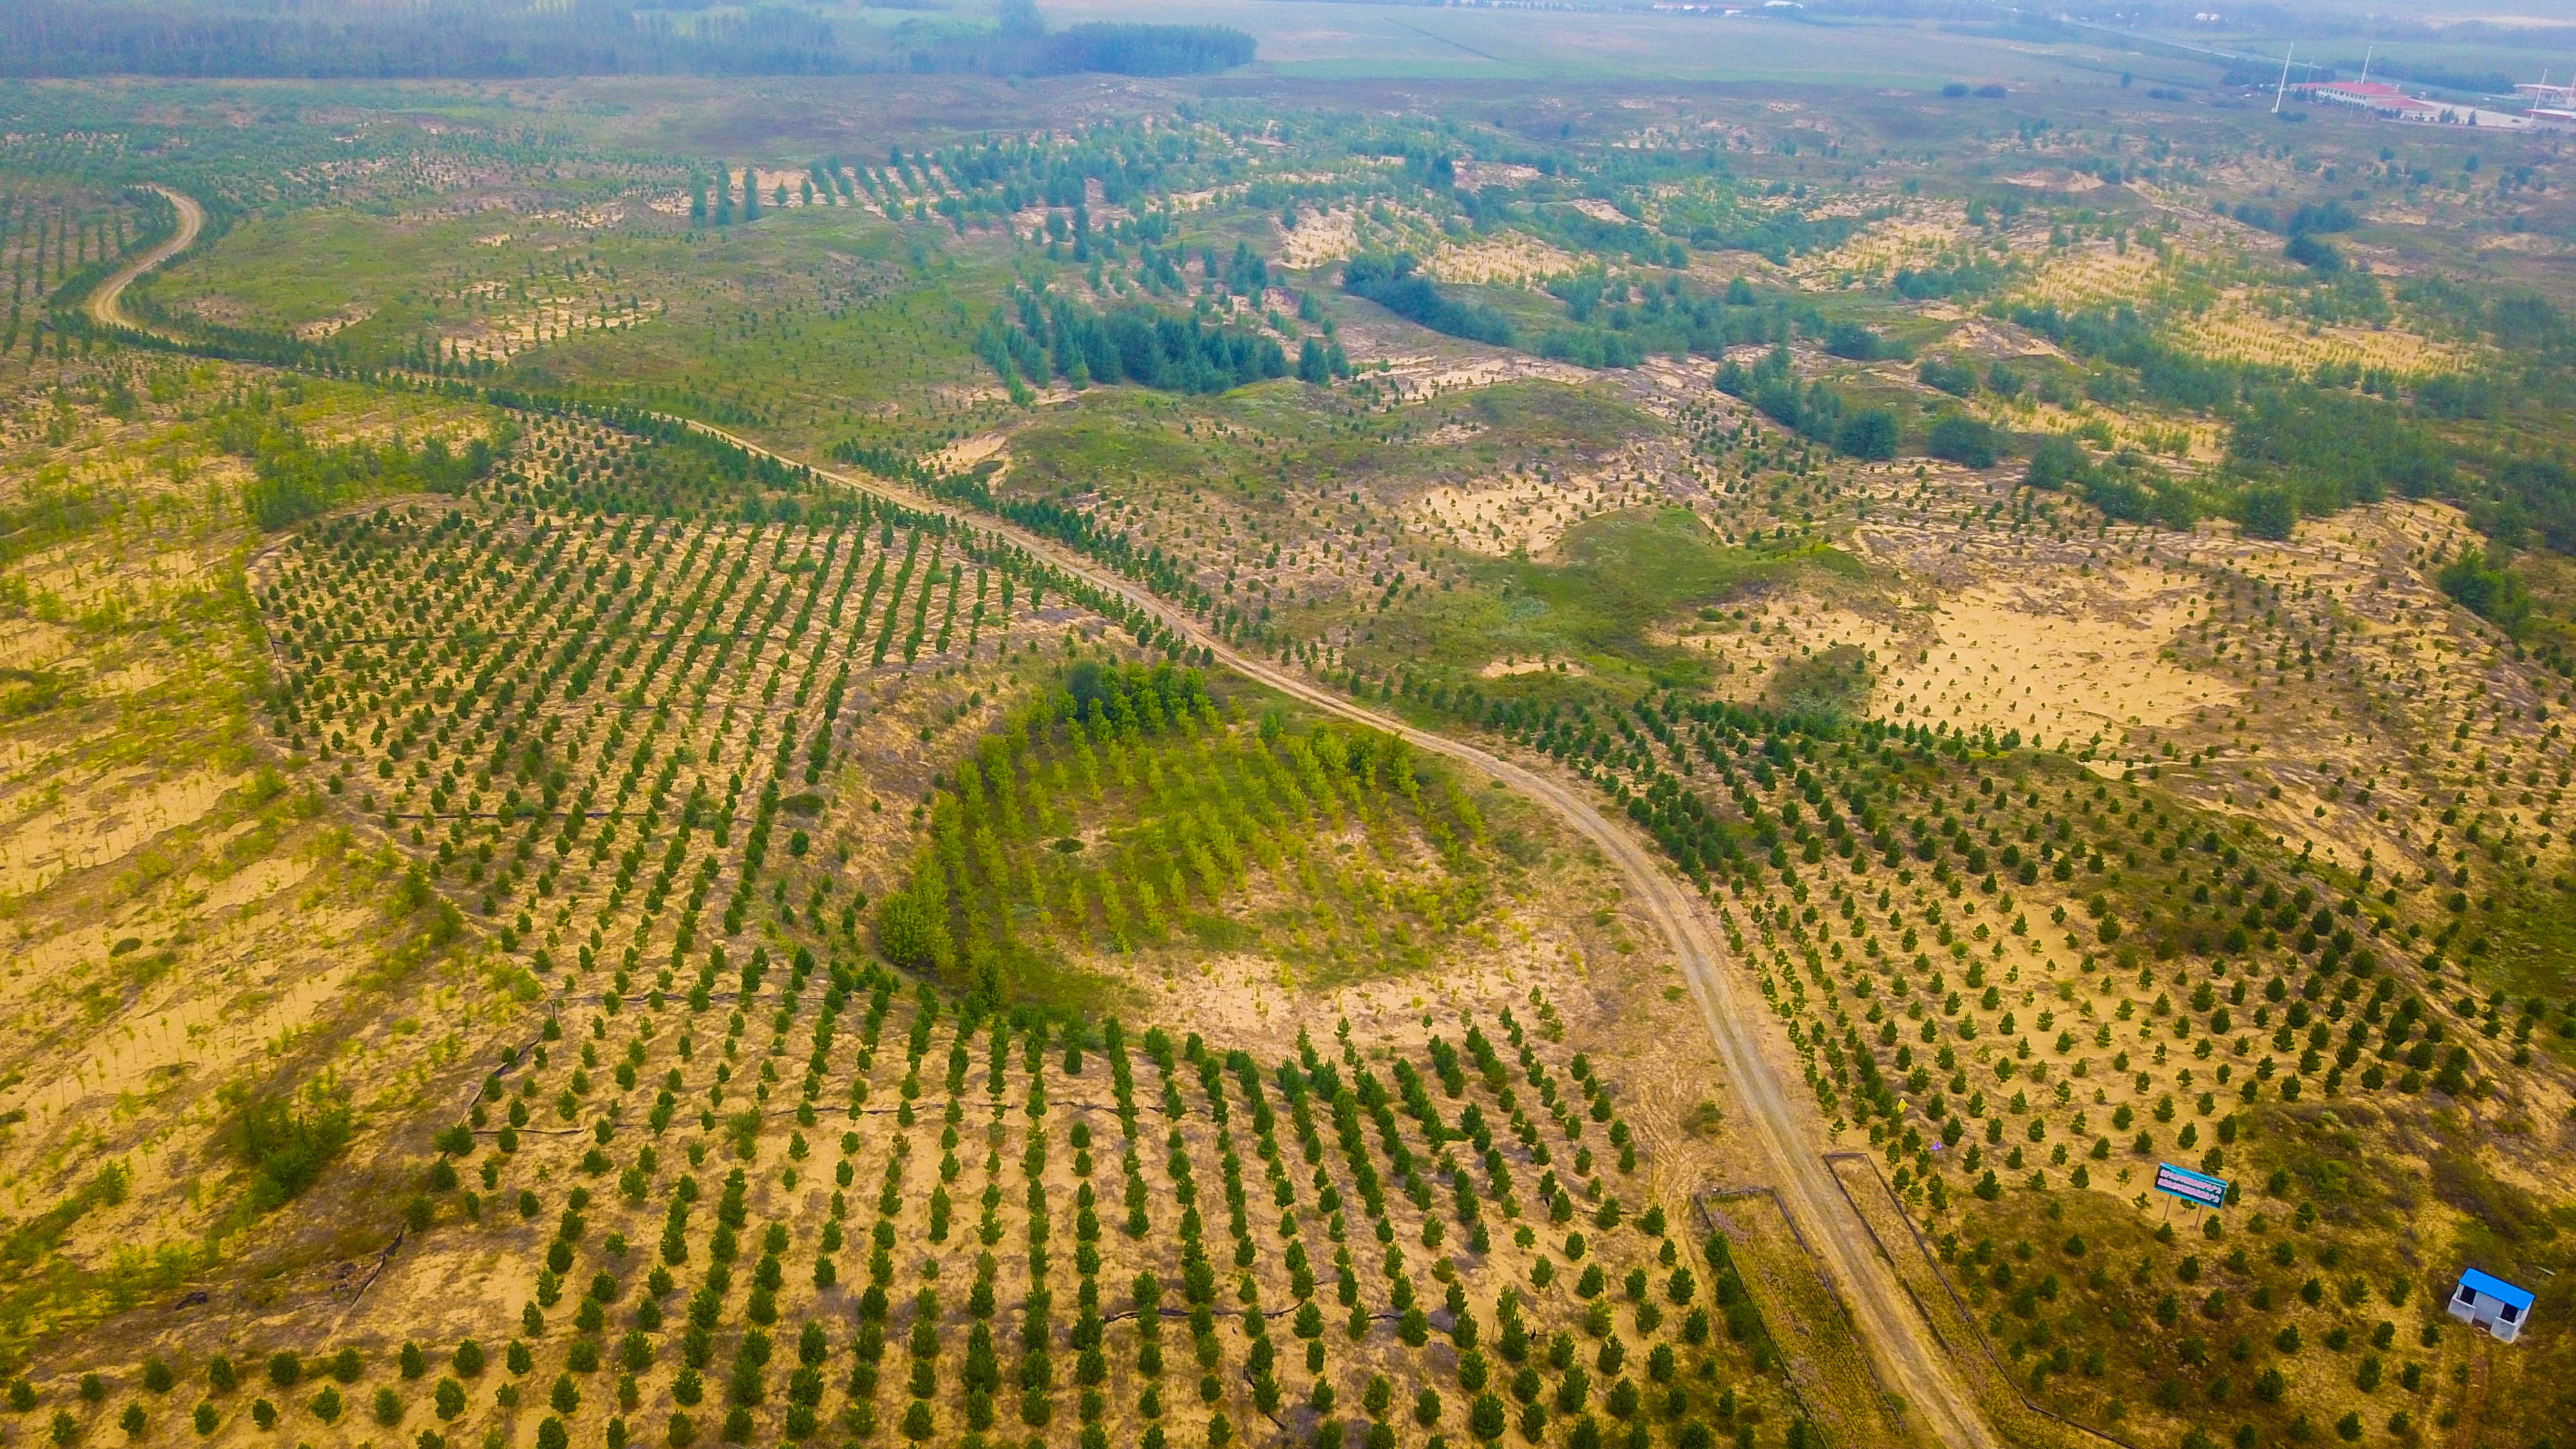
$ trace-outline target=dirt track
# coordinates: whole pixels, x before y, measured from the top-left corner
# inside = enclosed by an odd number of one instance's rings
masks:
[[[121,295],[132,282],[192,245],[200,234],[205,218],[203,208],[192,198],[156,184],[150,188],[172,203],[178,218],[178,229],[172,237],[114,271],[89,298],[85,308],[94,323],[106,328],[148,331],[124,316],[120,307]]]
[[[1602,815],[1587,792],[1466,743],[1383,715],[1260,659],[1239,653],[1187,616],[1132,583],[1013,526],[965,513],[883,480],[812,467],[823,479],[980,527],[1150,612],[1177,635],[1208,650],[1228,667],[1324,711],[1393,733],[1422,748],[1480,768],[1555,810],[1613,859],[1670,944],[1717,1050],[1744,1101],[1755,1141],[1770,1164],[1782,1203],[1823,1258],[1886,1384],[1907,1412],[1906,1428],[1952,1449],[1986,1449],[1998,1443],[1974,1396],[1928,1328],[1910,1307],[1891,1267],[1876,1255],[1868,1233],[1812,1145],[1823,1136],[1812,1103],[1788,1084],[1756,1034],[1764,1012],[1718,964],[1717,936],[1700,900],[1634,834]],[[114,273],[89,300],[88,311],[102,325],[132,328],[116,305],[127,284],[193,242],[203,223],[203,210],[186,196],[156,186],[179,210],[180,230],[173,238]],[[685,419],[673,420],[788,465],[813,467],[721,429]]]
[[[813,467],[823,478],[911,506],[959,517],[1147,610],[1179,636],[1208,650],[1228,667],[1314,707],[1400,736],[1416,746],[1480,768],[1555,810],[1613,859],[1674,950],[1707,1029],[1744,1103],[1763,1156],[1771,1163],[1783,1203],[1821,1254],[1885,1381],[1908,1414],[1907,1427],[1953,1449],[1984,1449],[1999,1443],[1945,1351],[1907,1302],[1904,1290],[1812,1145],[1824,1135],[1811,1101],[1790,1087],[1755,1035],[1766,1009],[1718,967],[1718,938],[1699,898],[1631,834],[1602,815],[1588,794],[1468,743],[1426,731],[1366,707],[1261,659],[1237,652],[1193,619],[1120,576],[1105,572],[1036,535],[949,507],[889,482]],[[713,426],[679,420],[755,453],[795,466],[800,462]]]

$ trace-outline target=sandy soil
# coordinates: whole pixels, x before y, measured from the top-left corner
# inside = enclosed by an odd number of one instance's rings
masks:
[[[1557,484],[1524,477],[1506,477],[1464,485],[1429,488],[1406,501],[1404,512],[1409,527],[1440,535],[1455,546],[1490,556],[1503,556],[1515,552],[1542,553],[1572,524],[1587,516],[1573,482]]]
[[[2471,364],[2470,352],[2396,327],[2377,328],[2318,324],[2265,314],[2247,288],[2228,291],[2209,311],[2177,323],[2174,332],[2186,344],[2213,357],[2313,370],[2318,363],[2353,363],[2369,369],[2388,369],[2402,374],[2459,371]]]
[[[577,331],[623,331],[659,318],[665,306],[659,298],[644,298],[631,307],[623,297],[589,297],[564,295],[543,297],[526,306],[507,309],[495,315],[488,314],[467,325],[439,333],[453,354],[462,358],[501,360]]]
[[[1790,272],[1805,282],[1830,285],[1846,278],[1880,279],[1902,266],[1932,261],[1957,244],[1965,223],[1964,207],[1947,203],[1912,203],[1902,213],[1858,232],[1837,248],[1807,254],[1791,261]]]
[[[1899,665],[1877,690],[1889,716],[1908,722],[1946,722],[1954,729],[2014,731],[2052,743],[2135,726],[2166,729],[2233,699],[2234,694],[2163,660],[2159,655],[2191,613],[2183,598],[2194,591],[2190,580],[2130,568],[2079,577],[2025,579],[1944,599],[1936,613],[1931,645]]]
[[[2110,298],[2137,300],[2154,296],[2162,280],[2165,260],[2152,248],[2132,244],[2124,250],[2107,241],[2094,241],[2064,249],[2044,259],[2014,291],[2015,298],[2070,307]]]
[[[1570,364],[1554,362],[1525,353],[1496,351],[1482,356],[1466,356],[1463,348],[1443,354],[1412,353],[1363,356],[1354,348],[1354,361],[1385,362],[1386,370],[1367,376],[1374,385],[1409,402],[1452,393],[1470,391],[1504,382],[1537,379],[1577,384],[1590,380],[1592,373]]]
[[[2043,169],[2039,169],[2002,178],[2009,184],[2029,189],[2061,191],[2078,194],[2100,188],[2104,183],[2090,173]]]
[[[1458,190],[1475,191],[1488,186],[1516,187],[1537,179],[1542,174],[1534,167],[1514,163],[1490,162],[1466,160],[1455,163],[1455,185]]]
[[[326,318],[303,324],[293,329],[293,335],[301,340],[310,341],[321,340],[366,320],[375,314],[372,307],[352,307]]]
[[[952,473],[965,471],[988,459],[1002,457],[1006,469],[1008,462],[1007,450],[1009,439],[1007,433],[993,432],[957,440],[933,454],[929,464],[937,471]]]
[[[1309,270],[1345,259],[1358,249],[1355,227],[1356,214],[1343,208],[1325,212],[1302,214],[1295,229],[1287,233],[1277,253],[1277,263],[1292,270]]]
[[[1528,285],[1546,277],[1574,271],[1580,263],[1571,254],[1518,233],[1499,233],[1462,245],[1446,245],[1423,264],[1422,271],[1440,281],[1453,283]]]
[[[1478,670],[1479,677],[1497,679],[1542,672],[1550,672],[1578,676],[1590,673],[1583,665],[1566,661],[1554,661],[1531,658],[1508,657],[1488,662]]]

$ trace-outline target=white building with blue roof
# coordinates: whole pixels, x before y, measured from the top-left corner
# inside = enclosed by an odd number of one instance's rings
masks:
[[[2464,1270],[2447,1306],[2451,1316],[2485,1330],[2501,1342],[2514,1342],[2528,1318],[2535,1299],[2532,1292],[2472,1268]]]

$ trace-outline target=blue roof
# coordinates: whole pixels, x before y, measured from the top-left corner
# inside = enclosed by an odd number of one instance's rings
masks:
[[[2522,1310],[2528,1310],[2535,1300],[2531,1292],[2475,1269],[2467,1269],[2462,1273],[2460,1281],[2462,1285],[2483,1296],[2494,1298]]]

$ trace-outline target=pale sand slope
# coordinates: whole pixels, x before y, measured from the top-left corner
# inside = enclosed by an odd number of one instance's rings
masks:
[[[1576,271],[1580,261],[1570,254],[1520,233],[1499,233],[1464,245],[1446,244],[1423,265],[1423,271],[1438,281],[1454,283],[1526,285],[1549,276]]]
[[[1601,468],[1552,481],[1523,475],[1503,475],[1424,489],[1403,502],[1402,515],[1406,528],[1434,536],[1462,550],[1499,557],[1523,550],[1535,557],[1549,550],[1575,525],[1606,512],[1655,504],[1669,497],[1660,477],[1651,481],[1638,455],[1631,451],[1610,460]]]
[[[1306,271],[1342,260],[1357,251],[1356,213],[1344,209],[1322,213],[1302,215],[1296,228],[1287,233],[1278,251],[1278,263],[1289,270]]]
[[[2143,567],[2083,573],[2060,567],[1988,574],[1928,608],[1882,618],[1801,600],[1758,610],[1743,632],[1731,621],[1682,623],[1672,637],[1721,660],[1738,696],[1759,695],[1768,672],[1783,662],[1845,644],[1862,649],[1873,670],[1869,713],[1901,724],[1946,725],[1956,731],[2020,731],[2025,738],[2081,743],[2096,733],[2176,726],[2208,708],[2235,703],[2236,690],[2165,659],[2164,652],[2193,615],[2191,582],[2169,571]]]
[[[2036,734],[2051,743],[2136,727],[2169,728],[2212,706],[2232,704],[2236,690],[2199,676],[2161,656],[2191,616],[2188,588],[2155,569],[2124,569],[2085,576],[2061,571],[2001,584],[1980,584],[1944,601],[1936,612],[1933,644],[1896,664],[1877,689],[1877,712],[1900,722]]]
[[[1788,606],[1775,609],[1759,602],[1751,607],[1749,625],[1738,625],[1729,617],[1714,621],[1684,618],[1656,627],[1648,636],[1654,641],[1698,649],[1720,663],[1722,673],[1745,677],[1727,692],[1742,698],[1761,693],[1760,676],[1781,661],[1848,645],[1862,650],[1874,672],[1891,664],[1906,648],[1923,646],[1911,623],[1875,618],[1844,608],[1814,606],[1810,600],[1800,599]]]
[[[1521,549],[1536,555],[1551,545],[1564,531],[1587,514],[1579,494],[1585,490],[1579,482],[1551,483],[1536,479],[1504,477],[1461,485],[1442,485],[1425,490],[1405,502],[1406,525],[1414,530],[1442,535],[1459,548],[1491,556],[1504,556]]]

